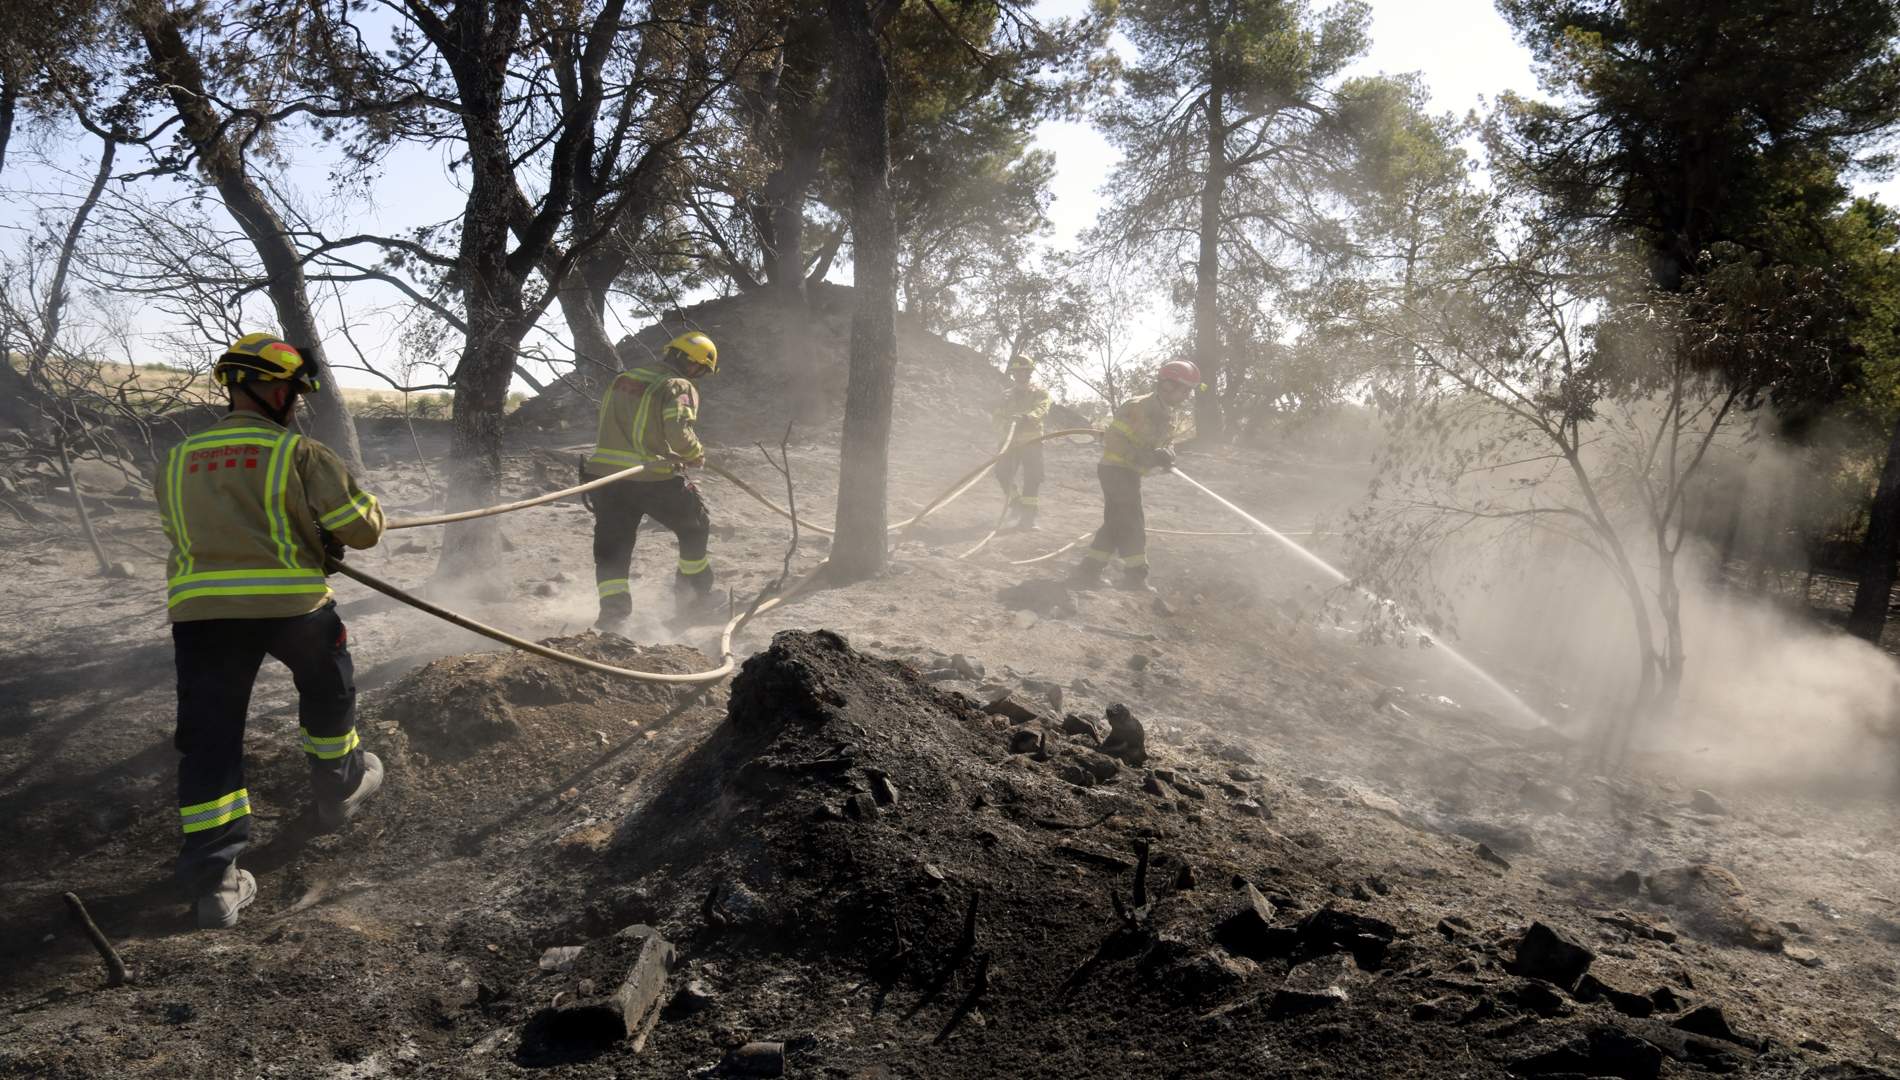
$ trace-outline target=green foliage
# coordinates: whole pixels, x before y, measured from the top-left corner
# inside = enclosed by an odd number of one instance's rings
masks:
[[[1855,163],[1885,164],[1874,152],[1900,115],[1900,15],[1888,0],[1749,0],[1706,4],[1659,0],[1500,0],[1499,7],[1537,59],[1540,82],[1554,100],[1538,102],[1507,94],[1489,135],[1499,169],[1547,202],[1547,220],[1571,234],[1608,241],[1635,236],[1655,255],[1654,277],[1665,287],[1675,289],[1711,245],[1726,241],[1769,252],[1776,261],[1799,262],[1816,235],[1811,224],[1841,204],[1843,171]]]

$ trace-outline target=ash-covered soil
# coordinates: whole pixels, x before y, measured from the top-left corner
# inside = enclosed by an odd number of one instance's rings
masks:
[[[390,766],[390,782],[348,832],[315,836],[306,823],[294,693],[281,669],[267,668],[253,699],[249,784],[257,804],[260,898],[237,931],[201,935],[168,879],[175,843],[171,670],[156,522],[134,491],[98,523],[130,578],[99,578],[55,492],[32,503],[44,521],[0,523],[0,1076],[1900,1076],[1900,833],[1891,794],[1856,769],[1742,787],[1692,756],[1652,755],[1605,775],[1561,724],[1532,725],[1422,651],[1367,648],[1327,620],[1323,583],[1292,556],[1251,538],[1155,537],[1160,600],[1114,591],[1070,593],[1058,584],[1073,555],[1014,566],[1067,542],[1100,520],[1091,446],[1052,446],[1043,530],[959,559],[994,523],[999,498],[988,482],[899,541],[885,579],[813,593],[762,618],[740,643],[745,671],[728,684],[689,694],[604,678],[492,647],[344,581],[337,582],[357,658],[364,741]],[[555,504],[504,519],[510,551],[470,591],[431,586],[438,530],[394,533],[382,550],[351,556],[367,571],[529,636],[620,665],[694,671],[708,664],[709,627],[672,646],[637,643],[581,631],[593,617],[587,516],[578,505]],[[1356,467],[1286,453],[1189,454],[1182,467],[1282,528],[1304,530],[1357,494]],[[931,499],[988,450],[979,408],[954,387],[901,393],[893,516]],[[715,479],[713,560],[740,604],[782,571],[784,521]],[[373,438],[371,483],[398,517],[432,508],[434,472],[416,459],[406,428]],[[801,513],[830,521],[837,457],[825,428],[794,432]],[[1232,527],[1184,484],[1149,484],[1150,524],[1160,528]],[[102,966],[66,920],[60,893],[83,896],[135,980],[106,990]],[[565,484],[575,455],[526,446],[510,456],[510,497]],[[660,611],[671,601],[668,538],[644,535],[636,557],[636,594]],[[714,453],[754,484],[780,491],[780,478],[744,447],[764,428]],[[1537,707],[1562,717],[1537,672],[1492,665]],[[638,642],[681,641],[655,616],[628,633]],[[807,536],[795,571],[815,566],[824,546]],[[581,442],[589,431],[545,432],[547,448]]]

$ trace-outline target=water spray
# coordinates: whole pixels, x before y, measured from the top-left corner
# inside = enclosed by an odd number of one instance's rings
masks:
[[[1274,529],[1235,504],[1176,468],[1172,473],[1244,520],[1262,533],[1279,543],[1337,583],[1350,584],[1350,577],[1313,552],[1294,541],[1286,534]],[[1507,686],[1476,663],[1451,646],[1434,638],[1428,638],[1435,647],[1469,673],[1494,690],[1518,712],[1542,726],[1549,726],[1549,722]],[[1354,586],[1357,591],[1378,603],[1392,603],[1362,587]]]

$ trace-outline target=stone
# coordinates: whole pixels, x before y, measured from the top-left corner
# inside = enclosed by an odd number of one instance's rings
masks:
[[[1060,729],[1066,735],[1087,738],[1099,744],[1105,736],[1104,728],[1101,722],[1087,716],[1071,713],[1064,716]]]
[[[534,595],[541,597],[552,597],[558,594],[558,588],[551,582],[541,582],[533,589]]]
[[[954,668],[945,667],[925,671],[921,673],[921,677],[930,682],[934,683],[963,680],[964,676]]]
[[[1061,766],[1057,774],[1059,778],[1079,788],[1090,788],[1095,786],[1096,782],[1094,774],[1080,764],[1072,761]]]
[[[879,806],[884,807],[896,806],[899,801],[899,791],[884,772],[867,769],[873,797]]]
[[[1206,791],[1189,779],[1170,769],[1155,769],[1153,773],[1181,794],[1197,800],[1206,800]]]
[[[1691,803],[1691,809],[1701,814],[1726,816],[1730,811],[1709,791],[1702,789],[1698,789],[1693,792]]]
[[[718,884],[709,895],[704,911],[708,922],[717,927],[757,927],[770,922],[771,908],[767,901],[756,892],[738,881]]]
[[[1298,956],[1311,957],[1341,952],[1350,952],[1360,968],[1371,972],[1383,966],[1386,952],[1396,936],[1396,928],[1382,920],[1333,908],[1327,907],[1311,913],[1297,924]]]
[[[1012,621],[1017,630],[1028,630],[1033,628],[1041,621],[1041,617],[1035,612],[1030,610],[1022,610],[1015,612]]]
[[[1280,1019],[1344,1006],[1351,1001],[1347,985],[1357,971],[1351,957],[1343,953],[1307,961],[1294,967],[1269,1002],[1268,1015],[1269,1019]]]
[[[1587,1003],[1601,1001],[1605,1002],[1622,1014],[1640,1018],[1651,1016],[1655,1011],[1655,1003],[1648,997],[1619,989],[1603,982],[1596,975],[1585,973],[1573,991],[1576,1001]]]
[[[1149,773],[1144,776],[1142,790],[1146,793],[1161,799],[1170,801],[1176,796],[1171,788],[1155,774]]]
[[[1540,979],[1568,989],[1576,985],[1595,959],[1595,954],[1572,937],[1541,922],[1534,922],[1518,942],[1513,959],[1506,967],[1513,973],[1524,977]]]
[[[424,553],[431,549],[415,540],[407,540],[395,547],[394,554],[401,554]]]
[[[1503,997],[1511,1004],[1545,1018],[1552,1018],[1567,1014],[1571,1011],[1563,996],[1547,983],[1533,979],[1527,979],[1506,991]]]
[[[619,932],[616,939],[634,942],[634,958],[625,977],[610,998],[608,1007],[617,1014],[626,1038],[638,1040],[657,1006],[677,955],[675,947],[651,927],[637,924]]]
[[[782,1077],[785,1072],[785,1044],[781,1042],[749,1042],[728,1052],[721,1064],[720,1069],[725,1075],[756,1077]]]
[[[1824,967],[1825,962],[1817,952],[1808,949],[1792,947],[1786,947],[1783,951],[1786,956],[1805,967],[1814,968]]]
[[[952,656],[950,662],[950,667],[956,671],[962,679],[979,680],[984,677],[985,669],[981,663],[959,653]]]
[[[1005,690],[986,704],[983,709],[986,714],[1001,716],[1013,723],[1020,724],[1028,723],[1040,719],[1041,713],[1031,705],[1017,697],[1014,691]]]
[[[1010,733],[1009,750],[1010,754],[1032,754],[1042,750],[1044,742],[1042,729],[1031,727],[1022,727]]]
[[[1145,731],[1142,724],[1125,705],[1117,703],[1109,706],[1105,712],[1110,729],[1108,737],[1101,746],[1103,752],[1119,759],[1125,764],[1134,767],[1141,767],[1147,760],[1145,745]]]
[[[1672,1013],[1677,1012],[1686,1007],[1687,1001],[1681,997],[1671,988],[1667,986],[1660,986],[1650,992],[1647,997],[1654,1004],[1656,1012],[1665,1013]]]
[[[1146,654],[1138,653],[1130,656],[1127,665],[1131,670],[1142,671],[1148,668],[1153,658]]]
[[[673,997],[668,1010],[681,1014],[692,1014],[702,1012],[716,1004],[717,996],[706,983],[698,979],[688,981]]]
[[[1083,754],[1078,758],[1083,767],[1088,770],[1097,782],[1106,783],[1118,776],[1121,771],[1121,764],[1114,758],[1104,754],[1091,752]]]
[[[1623,911],[1593,916],[1597,922],[1618,928],[1634,936],[1667,944],[1675,942],[1678,937],[1676,932],[1657,920]]]
[[[867,793],[858,793],[851,796],[844,803],[844,814],[853,820],[864,822],[875,820],[881,814],[878,804],[873,796]]]
[[[559,946],[546,949],[538,961],[538,970],[550,972],[570,970],[583,950],[583,946]]]
[[[1473,853],[1479,860],[1499,867],[1505,870],[1511,869],[1512,864],[1494,851],[1488,844],[1479,843]]]
[[[1637,870],[1625,870],[1610,882],[1610,890],[1619,895],[1633,898],[1640,895],[1643,882],[1642,876]]]
[[[1709,864],[1692,864],[1658,871],[1645,880],[1650,893],[1657,902],[1680,908],[1687,914],[1684,921],[1690,928],[1724,941],[1770,951],[1779,951],[1785,943],[1784,932],[1752,909],[1747,895],[1734,875],[1726,869]]]
[[[1184,995],[1196,999],[1206,999],[1220,995],[1239,986],[1258,973],[1254,961],[1209,950],[1197,952],[1188,943],[1163,937],[1138,961],[1137,970],[1146,973],[1154,973],[1165,979]]]
[[[1734,1043],[1752,1049],[1758,1048],[1759,1040],[1735,1031],[1721,1008],[1712,1004],[1705,1004],[1694,1009],[1675,1020],[1671,1026],[1681,1031]]]
[[[1191,890],[1197,887],[1197,878],[1192,864],[1183,862],[1176,873],[1175,878],[1175,888],[1182,891]]]
[[[1276,913],[1273,904],[1251,884],[1243,884],[1240,906],[1217,926],[1214,933],[1215,941],[1230,952],[1256,960],[1261,960],[1289,955],[1297,945],[1297,933],[1289,928],[1277,928],[1272,925]]]
[[[133,578],[135,574],[135,569],[132,563],[128,561],[114,561],[104,569],[104,576],[110,579],[117,579],[121,580]]]
[[[1555,1048],[1509,1063],[1510,1073],[1527,1076],[1558,1075],[1568,1074],[1585,1077],[1616,1077],[1622,1080],[1656,1080],[1662,1073],[1663,1052],[1637,1036],[1610,1025],[1598,1025],[1591,1027]]]
[[[1443,1020],[1462,1012],[1462,1000],[1449,995],[1442,995],[1438,997],[1416,1001],[1409,1010],[1412,1021],[1422,1023]]]

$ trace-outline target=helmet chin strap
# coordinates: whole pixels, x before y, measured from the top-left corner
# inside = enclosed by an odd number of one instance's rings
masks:
[[[238,386],[258,407],[261,411],[280,427],[288,427],[289,416],[294,404],[294,393],[286,397],[281,407],[273,407],[258,394],[248,382],[239,382]]]

